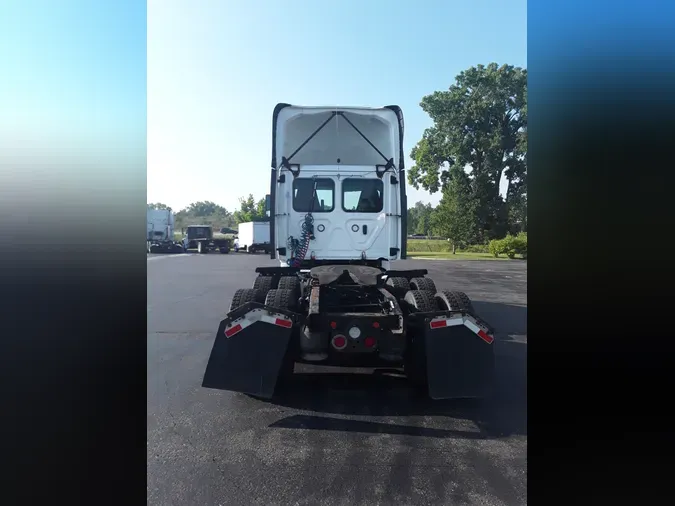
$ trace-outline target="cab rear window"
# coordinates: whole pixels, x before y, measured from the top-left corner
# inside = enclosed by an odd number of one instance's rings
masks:
[[[293,209],[297,212],[329,212],[333,211],[334,207],[335,185],[333,179],[313,178],[296,178],[293,182]]]
[[[342,181],[342,207],[345,212],[378,213],[382,211],[383,207],[383,182],[379,179],[349,178]]]

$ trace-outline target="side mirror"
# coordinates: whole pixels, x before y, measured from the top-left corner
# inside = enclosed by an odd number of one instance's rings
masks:
[[[268,193],[265,197],[265,211],[266,213],[271,211],[271,198],[269,194]]]

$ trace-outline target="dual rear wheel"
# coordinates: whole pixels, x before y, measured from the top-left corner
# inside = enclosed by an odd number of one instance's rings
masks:
[[[444,290],[436,291],[435,283],[430,278],[414,278],[409,281],[405,278],[389,278],[386,284],[391,291],[395,291],[398,299],[400,293],[405,290],[401,300],[409,313],[422,313],[440,311],[459,311],[474,312],[470,298],[464,292]],[[270,276],[258,276],[252,289],[240,289],[236,291],[230,305],[229,312],[249,302],[256,302],[272,308],[292,311],[296,311],[300,286],[298,278],[294,276],[285,276],[280,278],[276,288],[274,288],[274,278]],[[404,370],[412,385],[425,391],[428,386],[425,349],[421,331],[417,333],[412,329],[404,364]],[[294,362],[289,349],[280,371],[280,379],[287,379],[294,372]]]
[[[465,311],[473,313],[473,309],[470,299],[464,292],[444,290],[436,291],[435,285],[431,279],[425,278],[417,278],[423,281],[421,282],[416,279],[414,285],[417,289],[413,289],[413,281],[409,282],[412,288],[406,292],[403,298],[404,305],[410,313],[423,313],[439,311]],[[422,331],[413,327],[410,331],[407,351],[404,363],[404,370],[412,385],[422,391],[426,391],[428,387],[428,382],[425,345]]]

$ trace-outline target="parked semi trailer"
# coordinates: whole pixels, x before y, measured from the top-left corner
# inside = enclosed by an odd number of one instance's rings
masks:
[[[240,392],[271,399],[278,384],[291,378],[295,363],[370,367],[401,366],[410,381],[434,399],[482,397],[491,391],[494,372],[493,330],[476,315],[469,297],[461,291],[439,290],[425,269],[392,270],[389,262],[406,258],[406,195],[403,144],[403,115],[398,105],[379,108],[335,107],[301,107],[280,103],[273,112],[272,164],[268,205],[273,259],[278,259],[280,266],[255,268],[257,274],[253,286],[235,291],[226,317],[221,321],[203,379],[203,387]]]
[[[179,253],[183,251],[182,245],[174,240],[174,216],[173,212],[167,209],[155,209],[147,208],[147,224],[146,247],[148,253]]]

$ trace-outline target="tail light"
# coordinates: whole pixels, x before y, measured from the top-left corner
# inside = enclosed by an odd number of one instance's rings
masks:
[[[334,336],[332,340],[332,344],[334,348],[340,350],[344,349],[347,345],[347,338],[343,335],[339,334]]]

